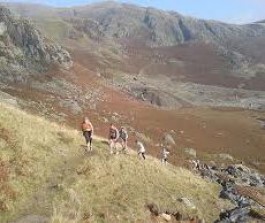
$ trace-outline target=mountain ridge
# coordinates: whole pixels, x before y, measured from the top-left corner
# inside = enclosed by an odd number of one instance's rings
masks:
[[[139,7],[135,5],[115,3],[99,3],[80,7],[76,7],[59,10],[59,16],[64,17],[71,17],[84,19],[89,18],[98,22],[99,26],[95,28],[106,33],[106,37],[112,37],[120,38],[125,37],[134,38],[133,32],[139,33],[144,32],[149,36],[150,42],[154,44],[154,46],[167,46],[174,45],[190,41],[212,41],[225,42],[224,38],[249,37],[265,35],[265,27],[258,24],[234,25],[216,21],[199,19],[188,16],[184,16],[176,12],[165,11],[149,7]],[[89,27],[93,31],[93,27]],[[138,38],[142,38],[140,34]],[[126,26],[130,23],[129,27]]]

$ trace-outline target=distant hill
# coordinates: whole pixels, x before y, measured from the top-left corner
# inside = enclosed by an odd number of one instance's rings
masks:
[[[90,71],[101,74],[108,79],[116,78],[112,81],[118,86],[123,86],[131,94],[140,99],[143,92],[147,90],[146,100],[159,106],[172,107],[179,107],[179,102],[190,105],[190,101],[185,98],[179,98],[180,94],[175,92],[175,87],[170,88],[166,83],[161,91],[154,91],[162,76],[170,78],[170,83],[192,83],[209,86],[217,86],[229,88],[243,88],[249,90],[255,90],[264,91],[265,69],[265,26],[259,23],[240,25],[228,24],[216,21],[205,20],[184,16],[176,12],[141,7],[129,4],[122,4],[114,2],[104,2],[80,7],[66,8],[56,8],[33,4],[3,3],[18,16],[26,17],[48,37],[68,48],[75,60]],[[138,75],[143,78],[146,85],[135,83],[135,87],[129,80],[131,75]],[[126,74],[121,79],[118,74]],[[246,106],[240,103],[234,106]],[[122,79],[122,84],[115,81]],[[255,105],[260,108],[260,101]],[[153,83],[149,80],[152,75]],[[202,85],[201,89],[206,89]]]
[[[208,41],[221,43],[225,43],[231,39],[255,37],[265,35],[265,27],[258,24],[236,25],[227,24],[215,21],[210,21],[183,16],[175,12],[163,11],[152,8],[145,8],[127,4],[123,4],[112,2],[105,2],[85,6],[66,9],[57,9],[39,5],[17,4],[9,4],[8,6],[22,15],[35,18],[38,17],[51,17],[58,16],[71,23],[76,30],[85,32],[92,38],[113,38],[115,39],[128,38],[140,41],[152,46],[170,46],[190,41]]]

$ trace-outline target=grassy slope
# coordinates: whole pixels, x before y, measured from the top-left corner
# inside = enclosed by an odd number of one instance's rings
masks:
[[[156,159],[149,157],[145,163],[139,160],[133,152],[129,155],[122,155],[112,156],[108,155],[106,143],[98,139],[95,145],[95,152],[89,155],[84,153],[81,145],[83,140],[78,132],[73,130],[64,128],[40,118],[27,114],[17,109],[11,108],[0,104],[0,208],[0,222],[7,222],[27,214],[36,214],[48,216],[52,222],[86,222],[80,219],[90,215],[90,222],[146,222],[150,214],[144,207],[147,202],[155,202],[161,207],[181,211],[192,214],[197,214],[206,218],[207,222],[211,222],[216,219],[220,208],[224,205],[218,198],[218,187],[195,176],[187,170],[170,166],[164,167]],[[193,200],[199,210],[188,210],[184,205],[176,200],[182,197],[187,197]]]
[[[63,21],[59,18],[55,17],[56,18],[50,18],[45,17],[47,18],[41,18],[37,19],[34,21],[37,27],[49,38],[55,41],[57,41],[61,42],[68,34],[69,30],[71,30],[71,25]]]

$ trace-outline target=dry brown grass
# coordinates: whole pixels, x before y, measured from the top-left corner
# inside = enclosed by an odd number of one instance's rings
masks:
[[[9,176],[10,175],[9,183],[19,196],[7,200],[8,210],[1,212],[0,222],[10,221],[26,214],[37,214],[50,217],[52,223],[102,222],[144,222],[150,219],[150,213],[144,206],[150,202],[154,202],[162,209],[180,211],[189,215],[196,215],[205,218],[209,223],[218,217],[219,209],[228,204],[218,199],[219,187],[209,182],[203,180],[184,169],[175,167],[170,165],[164,166],[156,159],[149,156],[145,162],[139,160],[135,153],[131,151],[129,155],[120,154],[115,156],[110,156],[104,139],[96,139],[93,153],[85,154],[81,145],[83,141],[81,134],[74,130],[63,128],[58,125],[28,114],[16,109],[0,105],[0,122],[1,126],[11,132],[16,146],[9,147],[8,144],[0,151],[0,155],[3,162],[11,161]],[[189,209],[177,199],[183,197],[191,199],[197,209]]]

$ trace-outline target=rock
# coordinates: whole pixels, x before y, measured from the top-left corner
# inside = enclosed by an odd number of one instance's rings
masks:
[[[216,223],[241,223],[246,222],[247,219],[250,212],[250,208],[246,207],[247,208],[240,208],[238,207],[231,210],[223,212],[220,215],[220,221],[216,221]]]
[[[30,21],[26,19],[16,17],[12,14],[10,10],[0,5],[0,34],[1,38],[0,43],[0,52],[1,56],[7,58],[8,62],[5,66],[1,66],[0,69],[10,73],[10,75],[3,76],[1,77],[6,79],[11,77],[9,76],[15,76],[15,78],[21,78],[21,71],[19,70],[25,71],[32,69],[41,72],[46,70],[50,64],[58,64],[62,67],[68,69],[73,65],[70,54],[60,46],[51,41],[48,41],[41,33],[38,29],[36,29]]]
[[[250,182],[250,186],[256,186],[254,187],[261,186],[262,188],[263,184],[263,181],[260,176],[256,173],[251,175],[250,176],[249,178]]]
[[[251,174],[251,172],[250,168],[247,167],[242,164],[236,164],[235,167],[242,172],[244,172],[248,174]]]
[[[21,218],[13,222],[10,223],[48,223],[49,221],[49,219],[47,217],[35,215],[28,215],[26,216]]]
[[[235,167],[233,166],[228,166],[226,170],[227,173],[233,176],[235,176],[237,171]]]
[[[198,157],[197,156],[197,153],[195,149],[189,148],[185,148],[184,151],[185,153],[193,157],[194,158]]]
[[[161,216],[161,218],[168,222],[172,221],[171,220],[171,216],[167,214],[163,213],[159,216]]]

